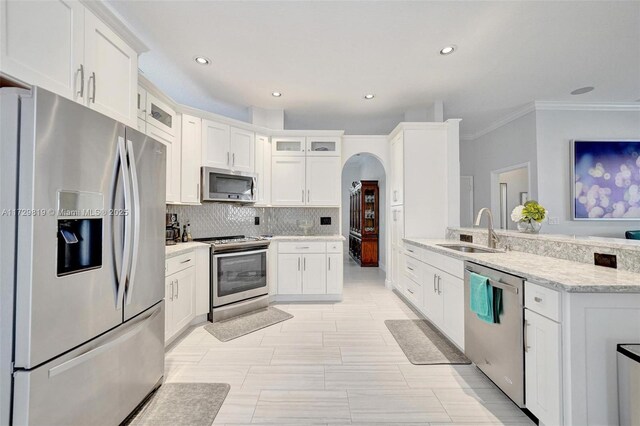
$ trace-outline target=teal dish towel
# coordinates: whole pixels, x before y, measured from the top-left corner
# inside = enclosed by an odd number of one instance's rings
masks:
[[[479,319],[491,324],[495,323],[495,316],[496,310],[494,304],[494,288],[489,284],[489,280],[487,277],[474,273],[470,273],[470,310],[475,313]]]
[[[492,312],[492,301],[491,286],[489,285],[488,278],[472,272],[470,274],[470,310],[478,315],[487,316]]]

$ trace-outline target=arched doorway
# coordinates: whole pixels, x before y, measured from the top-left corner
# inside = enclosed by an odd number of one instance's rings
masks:
[[[350,230],[350,195],[353,182],[357,182],[363,180],[372,180],[378,182],[379,193],[378,226],[379,224],[378,241],[378,268],[383,271],[386,269],[387,247],[387,233],[385,221],[387,212],[386,194],[387,188],[386,189],[387,181],[385,169],[381,160],[373,154],[364,152],[360,152],[349,157],[343,166],[342,173],[341,196],[342,211],[341,224],[341,233],[346,239],[344,254],[348,257],[349,255],[348,245]]]

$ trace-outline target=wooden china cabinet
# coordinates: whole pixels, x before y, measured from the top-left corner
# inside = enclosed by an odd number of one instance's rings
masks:
[[[350,200],[350,221],[349,252],[351,257],[363,267],[378,267],[378,261],[379,215],[379,194],[378,181],[367,180],[363,180],[358,182],[354,182],[351,189]]]

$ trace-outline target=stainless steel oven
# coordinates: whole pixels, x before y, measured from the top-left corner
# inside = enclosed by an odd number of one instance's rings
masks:
[[[212,256],[212,304],[214,309],[237,302],[268,294],[267,271],[267,249],[246,250],[228,253],[218,253],[214,250]]]
[[[256,202],[257,179],[255,175],[247,173],[232,173],[227,170],[206,167],[202,167],[202,201],[223,201],[228,202],[251,203]]]

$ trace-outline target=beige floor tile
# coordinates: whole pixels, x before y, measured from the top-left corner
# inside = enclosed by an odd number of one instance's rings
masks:
[[[324,390],[324,370],[322,366],[305,366],[296,365],[292,366],[253,366],[249,371],[242,386],[242,390],[253,390],[257,389],[264,390],[272,389],[287,390]]]
[[[365,310],[363,311],[341,311],[337,312],[333,311],[328,311],[322,312],[322,320],[335,320],[358,319],[367,320],[372,318],[370,311]]]
[[[244,348],[240,349],[236,347],[210,348],[198,365],[247,365],[251,366],[256,365],[269,365],[275,349],[264,347]]]
[[[297,321],[293,319],[283,323],[281,330],[283,332],[311,332],[336,331],[336,325],[335,321],[322,320],[318,321],[306,321],[301,320]]]
[[[408,387],[398,367],[393,364],[388,366],[325,366],[325,383],[326,389],[407,389]]]
[[[215,419],[213,424],[216,425],[226,424],[251,423],[258,400],[259,396],[259,393],[236,392],[230,392],[223,404]]]
[[[348,394],[352,420],[356,422],[370,423],[389,422],[427,422],[436,421],[445,422],[450,420],[449,416],[436,396],[429,390],[398,390],[394,391],[388,390],[349,390]]]
[[[339,347],[300,347],[295,346],[291,347],[276,347],[273,357],[271,361],[271,365],[338,365],[342,364],[341,352]]]
[[[249,370],[250,366],[226,365],[185,365],[167,382],[198,383],[226,383],[232,386],[232,388],[241,387]]]
[[[340,347],[369,346],[383,346],[387,344],[379,332],[375,331],[367,332],[362,331],[358,332],[323,332],[323,343],[325,347],[340,346]]]
[[[352,347],[348,346],[341,346],[342,363],[346,365],[351,364],[364,364],[375,365],[398,364],[410,364],[406,356],[399,347],[385,346],[356,346]]]
[[[292,332],[290,333],[282,333],[266,335],[262,338],[261,346],[277,347],[284,346],[317,346],[321,347],[323,344],[322,332]]]
[[[350,421],[349,402],[345,391],[263,391],[260,395],[253,418],[253,423],[297,424],[314,423],[329,423]]]

